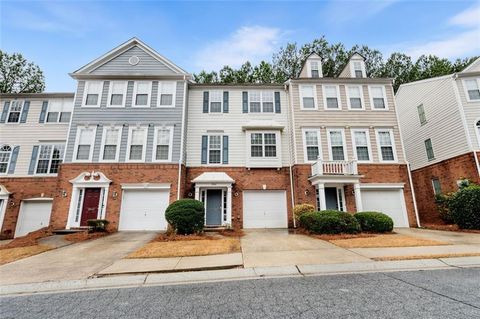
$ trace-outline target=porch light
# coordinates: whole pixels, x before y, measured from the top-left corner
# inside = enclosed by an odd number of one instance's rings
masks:
[[[307,197],[310,193],[308,189],[306,189],[304,193]]]
[[[61,196],[65,198],[66,196],[67,198],[67,191],[66,190],[62,190],[61,195]]]
[[[118,197],[118,192],[114,191],[112,193],[112,198],[115,199]]]

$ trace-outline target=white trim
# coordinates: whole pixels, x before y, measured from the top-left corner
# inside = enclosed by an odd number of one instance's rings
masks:
[[[8,125],[15,124],[20,124],[23,111],[24,110],[25,100],[18,100],[14,99],[9,101],[10,102],[6,118],[5,117],[5,122],[2,124],[10,124]],[[18,122],[9,122],[8,120],[10,116],[12,107],[12,102],[22,102],[20,111],[19,112]]]
[[[311,111],[318,110],[317,92],[315,84],[299,84],[298,86],[299,90],[300,102],[300,109],[303,110]],[[303,87],[308,87],[306,86],[310,86],[313,88],[314,108],[304,108],[303,101]]]
[[[225,91],[221,90],[209,90],[208,93],[209,93],[208,106],[208,114],[212,114],[215,115],[219,114],[223,114],[223,92]],[[220,111],[218,112],[212,112],[212,106],[211,108],[213,92],[220,92]],[[250,91],[248,95],[248,100],[250,100]],[[249,107],[248,113],[250,113],[250,109]],[[215,102],[217,102],[216,100]],[[250,104],[249,102],[248,104]],[[257,113],[256,111],[255,113]]]
[[[121,144],[121,139],[123,130],[123,126],[106,126],[103,128],[101,146],[99,157],[99,162],[117,162],[119,161],[119,157]],[[107,160],[103,159],[105,143],[106,139],[106,134],[107,130],[112,130],[110,129],[114,129],[118,130],[117,144],[115,159],[111,160],[107,159]]]
[[[317,161],[317,159],[313,160],[308,160],[307,148],[306,139],[306,132],[309,131],[313,131],[317,133],[318,145],[319,153],[318,157],[323,158],[322,146],[321,139],[321,129],[317,127],[318,128],[313,127],[311,128],[307,127],[303,127],[302,129],[301,127],[302,135],[303,146],[304,158],[304,162],[307,163],[313,163]]]
[[[13,153],[13,151],[15,147],[10,144],[4,143],[6,144],[0,144],[0,148],[6,146],[10,147],[9,158],[7,164],[6,170],[3,174],[3,172],[0,172],[0,176],[8,175],[8,173],[10,166]],[[0,230],[1,232],[1,228]]]
[[[479,117],[475,119],[473,125],[474,125],[474,129],[476,133],[477,141],[478,148],[480,149],[480,125],[478,125],[476,124],[480,122],[480,117]]]
[[[362,78],[366,78],[366,70],[365,61],[362,59],[356,59],[352,57],[350,60],[350,67],[351,77],[353,78],[357,78],[356,76],[354,63],[357,62],[359,62],[361,66],[362,76]]]
[[[84,125],[86,126],[77,126],[76,132],[76,136],[73,155],[72,162],[83,163],[91,162],[93,157],[94,146],[96,138],[97,128],[97,126],[88,126]],[[90,149],[89,158],[86,160],[77,160],[77,156],[79,143],[80,133],[82,129],[90,129],[94,130],[91,143],[90,144]]]
[[[275,91],[273,90],[264,90],[258,89],[256,90],[249,90],[248,93],[248,114],[264,114],[262,113],[269,114],[275,114]],[[252,112],[251,109],[251,100],[252,92],[258,92],[260,96],[260,112]],[[264,111],[264,94],[267,93],[271,93],[272,99],[272,110],[273,111],[269,112]],[[222,112],[215,112],[212,114],[218,114],[223,113],[223,90],[222,93]],[[209,114],[210,112],[210,105],[211,99],[209,99]]]
[[[332,148],[330,136],[330,133],[334,131],[340,131],[342,135],[343,151],[344,156],[344,160],[348,160],[347,144],[346,143],[345,132],[344,128],[327,128],[327,139],[329,155],[329,160],[333,160]]]
[[[128,84],[128,81],[120,81],[116,80],[114,81],[110,81],[109,84],[109,88],[107,98],[107,102],[106,107],[111,108],[124,108],[126,104],[126,100]],[[122,104],[123,105],[111,105],[111,100],[113,83],[123,83],[124,85]]]
[[[68,124],[71,120],[73,113],[74,103],[74,99],[71,103],[67,112],[63,110],[66,104],[70,104],[65,100],[71,101],[65,98],[60,98],[62,99],[49,99],[47,105],[47,109],[45,115],[45,119],[43,123],[40,124],[49,125],[63,125]],[[51,113],[55,113],[50,111],[51,106],[51,102],[56,100],[61,100],[62,108],[61,106],[62,111],[58,112],[58,117],[56,121],[54,122],[48,122],[48,114]],[[70,113],[70,118],[68,122],[60,122],[60,120],[62,113]],[[43,101],[42,104],[43,106]]]
[[[307,76],[311,78],[313,78],[311,70],[312,72],[311,64],[312,62],[316,62],[318,67],[318,71],[319,75],[318,78],[322,78],[323,76],[322,64],[322,60],[319,58],[314,58],[311,57],[307,58]]]
[[[388,111],[389,109],[389,107],[387,99],[385,85],[368,85],[368,92],[370,100],[370,107],[372,111]],[[374,106],[373,95],[371,89],[373,87],[380,87],[382,90],[385,108],[375,108]]]
[[[352,128],[351,131],[352,146],[353,150],[354,157],[357,161],[359,163],[369,163],[373,162],[373,156],[370,137],[370,130],[367,128]],[[357,147],[355,139],[355,133],[358,132],[364,132],[366,133],[367,145],[369,156],[369,160],[359,160],[357,152]]]
[[[59,173],[49,173],[51,166],[53,158],[52,158],[55,145],[56,146],[63,146],[63,156],[62,156],[60,164],[62,164],[66,151],[66,143],[64,140],[63,143],[49,142],[45,142],[35,145],[39,147],[35,165],[33,175],[38,176],[55,176]],[[42,146],[53,146],[52,148],[48,159],[49,163],[47,169],[47,173],[37,173],[38,166],[40,159],[40,155]]]
[[[363,91],[363,85],[349,85],[345,86],[346,90],[347,104],[348,110],[357,111],[362,111],[366,109],[365,106],[364,96]],[[360,93],[361,105],[363,107],[359,108],[353,108],[351,107],[350,98],[349,88],[353,88],[355,87],[359,88]]]
[[[152,81],[145,80],[142,80],[138,81],[134,81],[134,85],[133,92],[132,96],[131,107],[138,108],[147,108],[151,107],[152,87]],[[138,92],[138,84],[141,83],[148,83],[149,88],[148,89],[147,105],[136,105],[136,96]]]
[[[245,136],[246,134],[246,167],[282,167],[282,158],[281,137],[279,131],[271,130],[247,130]],[[251,135],[257,133],[262,135],[262,157],[251,157]],[[275,134],[276,157],[265,157],[265,134]]]
[[[461,79],[466,101],[470,103],[480,102],[480,99],[473,100],[471,99],[470,98],[467,87],[465,82],[468,81],[475,80],[477,85],[477,87],[480,91],[480,78],[478,77],[466,77]]]
[[[0,184],[0,232],[3,226],[3,223],[5,216],[6,209],[8,205],[8,202],[10,193],[4,186]]]
[[[172,126],[163,127],[157,126],[154,130],[154,137],[152,155],[152,162],[158,162],[156,163],[163,162],[170,162],[172,161],[173,151],[173,145],[174,127]],[[168,130],[169,132],[169,148],[168,159],[164,160],[157,160],[156,158],[157,152],[158,132],[160,130]]]
[[[167,183],[122,183],[121,185],[121,189],[124,190],[134,189],[136,190],[140,189],[157,190],[170,190],[171,184]]]
[[[393,130],[392,128],[376,128],[375,131],[377,147],[378,156],[379,162],[386,163],[397,163],[398,161],[398,157],[396,148],[394,135]],[[389,132],[391,141],[394,160],[384,160],[381,152],[381,148],[379,136],[379,132]]]
[[[177,81],[158,81],[158,85],[157,96],[156,106],[160,108],[175,108],[176,106],[176,95],[177,85]],[[172,99],[172,104],[170,105],[160,105],[162,88],[165,83],[169,83],[173,84]]]
[[[323,97],[324,109],[330,111],[335,111],[342,110],[342,105],[340,91],[340,86],[337,84],[322,84],[322,93]],[[336,91],[337,102],[338,104],[338,108],[334,109],[332,108],[328,108],[327,103],[327,99],[326,92],[325,88],[328,86],[329,87],[335,87]]]
[[[360,188],[365,189],[403,189],[405,188],[405,184],[403,183],[360,183]]]
[[[146,153],[146,149],[148,136],[148,127],[146,126],[130,126],[129,129],[128,133],[127,146],[125,162],[136,163],[145,162]],[[130,157],[131,143],[132,134],[133,130],[140,130],[140,129],[144,131],[144,138],[142,152],[142,159],[138,160],[132,160],[128,157]]]
[[[93,108],[100,107],[101,103],[102,96],[104,84],[104,81],[96,80],[87,80],[89,81],[85,81],[84,91],[83,92],[82,103],[81,107],[89,108]],[[93,83],[99,83],[99,87],[100,87],[99,91],[96,93],[90,93],[93,94],[98,94],[97,104],[95,105],[88,105],[86,104],[88,93],[89,95],[89,91],[90,85]]]

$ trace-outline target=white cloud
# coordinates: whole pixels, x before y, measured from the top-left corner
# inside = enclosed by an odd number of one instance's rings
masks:
[[[468,27],[475,27],[480,30],[480,5],[477,6],[471,7],[463,11],[449,19],[449,24],[452,25]]]
[[[243,26],[230,35],[225,39],[212,42],[208,44],[197,53],[195,61],[195,65],[199,68],[207,70],[218,70],[227,65],[234,67],[238,67],[248,60],[253,64],[265,59],[270,60],[272,54],[277,47],[279,41],[282,35],[279,29],[275,28],[260,26]]]
[[[399,0],[385,0],[383,1],[330,1],[322,11],[321,14],[324,19],[330,24],[337,26],[341,26],[348,22],[355,23],[355,22],[364,21],[378,14]]]

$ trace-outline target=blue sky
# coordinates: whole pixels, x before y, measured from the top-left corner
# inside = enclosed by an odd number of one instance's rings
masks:
[[[480,54],[480,1],[329,1],[313,2],[265,1],[261,2],[245,1],[240,2],[226,1],[205,2],[195,1],[10,1],[0,0],[0,48],[8,53],[19,52],[42,68],[46,77],[47,91],[74,91],[75,83],[68,74],[132,37],[136,36],[181,67],[192,73],[202,69],[217,70],[225,64],[237,66],[247,60],[257,62],[263,59],[270,60],[273,52],[288,42],[306,43],[324,34],[330,42],[342,42],[348,47],[357,44],[364,44],[380,50],[386,55],[398,50],[416,57],[422,54],[434,54],[452,59]]]

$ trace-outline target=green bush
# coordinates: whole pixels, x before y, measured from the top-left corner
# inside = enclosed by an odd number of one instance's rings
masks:
[[[450,212],[454,221],[460,228],[465,229],[480,229],[480,186],[476,185],[472,185],[461,189],[455,193],[449,201],[449,206]]]
[[[387,232],[392,232],[394,224],[392,219],[388,216],[380,212],[360,212],[353,215],[359,223],[362,231],[373,232],[380,232],[378,233]]]
[[[188,199],[182,199],[176,201],[169,205],[165,212],[165,216],[168,223],[172,226],[176,233],[185,235],[188,234],[198,233],[203,231],[205,221],[204,208],[204,204],[198,200]]]
[[[301,227],[310,232],[318,234],[328,234],[351,233],[358,233],[360,230],[360,226],[356,219],[351,214],[334,210],[324,210],[326,211],[314,212],[309,212],[305,213],[300,216],[300,223]]]
[[[435,195],[435,201],[439,214],[440,218],[445,222],[451,225],[454,221],[449,208],[449,203],[454,193],[449,193],[447,194],[439,194]]]
[[[294,206],[293,211],[294,216],[295,220],[299,221],[301,215],[308,212],[313,212],[315,211],[315,207],[313,205],[307,204],[299,204]]]
[[[104,219],[89,219],[91,220],[87,220],[87,226],[91,227],[93,232],[105,232],[107,227],[109,223],[109,221]]]

